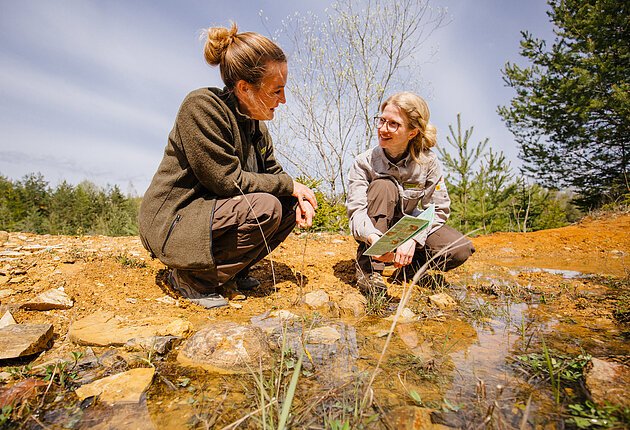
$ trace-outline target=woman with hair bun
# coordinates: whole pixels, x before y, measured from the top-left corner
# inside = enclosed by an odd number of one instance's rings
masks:
[[[239,33],[235,23],[229,28],[217,27],[208,29],[204,52],[206,62],[212,66],[218,66],[225,88],[203,88],[192,91],[183,101],[168,139],[163,158],[142,201],[139,218],[141,240],[148,251],[170,268],[168,281],[172,288],[184,297],[208,309],[228,304],[222,292],[255,288],[260,283],[248,274],[250,267],[263,258],[285,239],[295,226],[310,227],[317,204],[313,191],[292,179],[275,160],[271,137],[263,121],[273,119],[276,107],[286,102],[284,90],[287,80],[287,60],[281,48],[264,36],[251,32]]]
[[[433,257],[432,267],[446,271],[463,264],[474,251],[472,243],[459,232],[445,224],[450,212],[450,201],[445,185],[442,170],[436,155],[429,149],[436,145],[436,129],[429,121],[429,109],[424,99],[410,92],[401,92],[389,97],[381,106],[381,114],[374,119],[380,145],[359,155],[352,166],[349,176],[349,190],[346,204],[352,233],[359,244],[357,255],[357,285],[364,294],[386,293],[387,287],[381,275],[386,263],[393,263],[400,273],[406,273],[407,268],[418,268]],[[393,252],[372,258],[362,254],[405,214],[417,216],[431,204],[435,205],[435,217],[432,225],[396,248]],[[435,257],[441,250],[443,255]]]

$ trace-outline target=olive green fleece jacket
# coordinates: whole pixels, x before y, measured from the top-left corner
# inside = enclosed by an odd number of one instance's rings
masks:
[[[190,270],[215,270],[212,250],[211,226],[216,198],[227,198],[247,193],[262,192],[280,196],[290,196],[293,191],[292,177],[285,173],[274,157],[272,141],[265,125],[244,115],[239,112],[236,98],[232,92],[215,88],[202,88],[189,93],[181,105],[173,128],[169,135],[163,158],[142,201],[139,214],[140,237],[145,248],[169,267]]]

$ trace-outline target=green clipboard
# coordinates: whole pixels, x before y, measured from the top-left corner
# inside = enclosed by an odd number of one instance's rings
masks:
[[[429,207],[416,217],[405,215],[362,254],[372,256],[379,256],[394,250],[400,245],[430,226],[433,222],[435,214],[435,205],[430,203]]]

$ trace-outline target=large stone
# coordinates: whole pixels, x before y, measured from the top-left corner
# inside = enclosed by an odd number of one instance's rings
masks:
[[[312,292],[305,294],[303,299],[304,303],[313,308],[318,308],[327,304],[330,300],[329,295],[325,291],[321,290],[317,290]]]
[[[317,371],[319,376],[324,379],[326,383],[335,384],[342,381],[355,370],[355,363],[358,356],[358,351],[355,328],[340,322],[336,322],[306,330],[301,323],[295,322],[273,332],[270,337],[276,348],[283,348],[287,351],[292,351],[296,354],[304,354],[303,364],[304,368]]]
[[[445,293],[439,293],[437,294],[431,295],[428,299],[431,304],[438,307],[438,308],[446,310],[447,309],[451,309],[457,306],[456,301],[452,297]]]
[[[142,338],[150,339],[156,336],[176,336],[185,337],[193,328],[188,321],[177,318],[173,320],[168,324],[158,324],[153,320],[129,321],[110,312],[98,312],[73,323],[69,331],[69,339],[73,342],[80,345],[103,346],[122,346],[132,339],[136,339],[135,343],[142,342]]]
[[[354,317],[359,317],[364,316],[366,312],[365,307],[367,300],[363,295],[356,293],[349,293],[345,294],[341,301],[339,301],[338,305],[342,314]]]
[[[44,311],[56,309],[68,309],[73,307],[74,302],[64,291],[57,289],[51,289],[40,294],[33,299],[21,305],[23,309],[34,310]]]
[[[80,400],[94,396],[99,396],[99,400],[108,404],[125,403],[138,403],[141,399],[142,395],[150,385],[155,372],[155,368],[137,368],[131,370],[107,377],[82,386],[75,391]]]
[[[590,392],[595,403],[602,406],[608,403],[614,405],[619,405],[625,407],[630,407],[630,396],[628,395],[630,384],[630,367],[619,363],[611,362],[596,358],[592,358],[590,363],[587,365],[585,375],[586,385]]]
[[[16,322],[12,315],[10,311],[6,311],[4,315],[0,319],[0,328],[2,328],[7,326],[16,324]]]
[[[50,324],[12,324],[0,329],[0,359],[11,359],[30,355],[38,353],[48,348],[53,338],[53,326]]]
[[[259,363],[263,362],[263,367],[267,367],[271,356],[269,346],[262,330],[258,327],[244,326],[231,322],[217,322],[204,327],[188,339],[179,352],[177,360],[184,365],[199,367],[216,373],[245,373],[259,367]]]

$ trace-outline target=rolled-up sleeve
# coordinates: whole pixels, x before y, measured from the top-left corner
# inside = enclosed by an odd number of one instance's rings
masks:
[[[441,165],[435,154],[430,154],[432,155],[429,163],[425,185],[425,192],[420,204],[424,210],[431,204],[435,204],[435,216],[432,225],[421,233],[417,235],[414,239],[420,246],[424,246],[427,237],[445,224],[450,214],[450,198],[446,187]]]
[[[368,237],[372,234],[383,235],[373,224],[367,212],[367,190],[371,180],[371,170],[368,162],[365,157],[360,156],[355,161],[349,173],[349,186],[346,204],[350,229],[355,239],[369,244]]]

